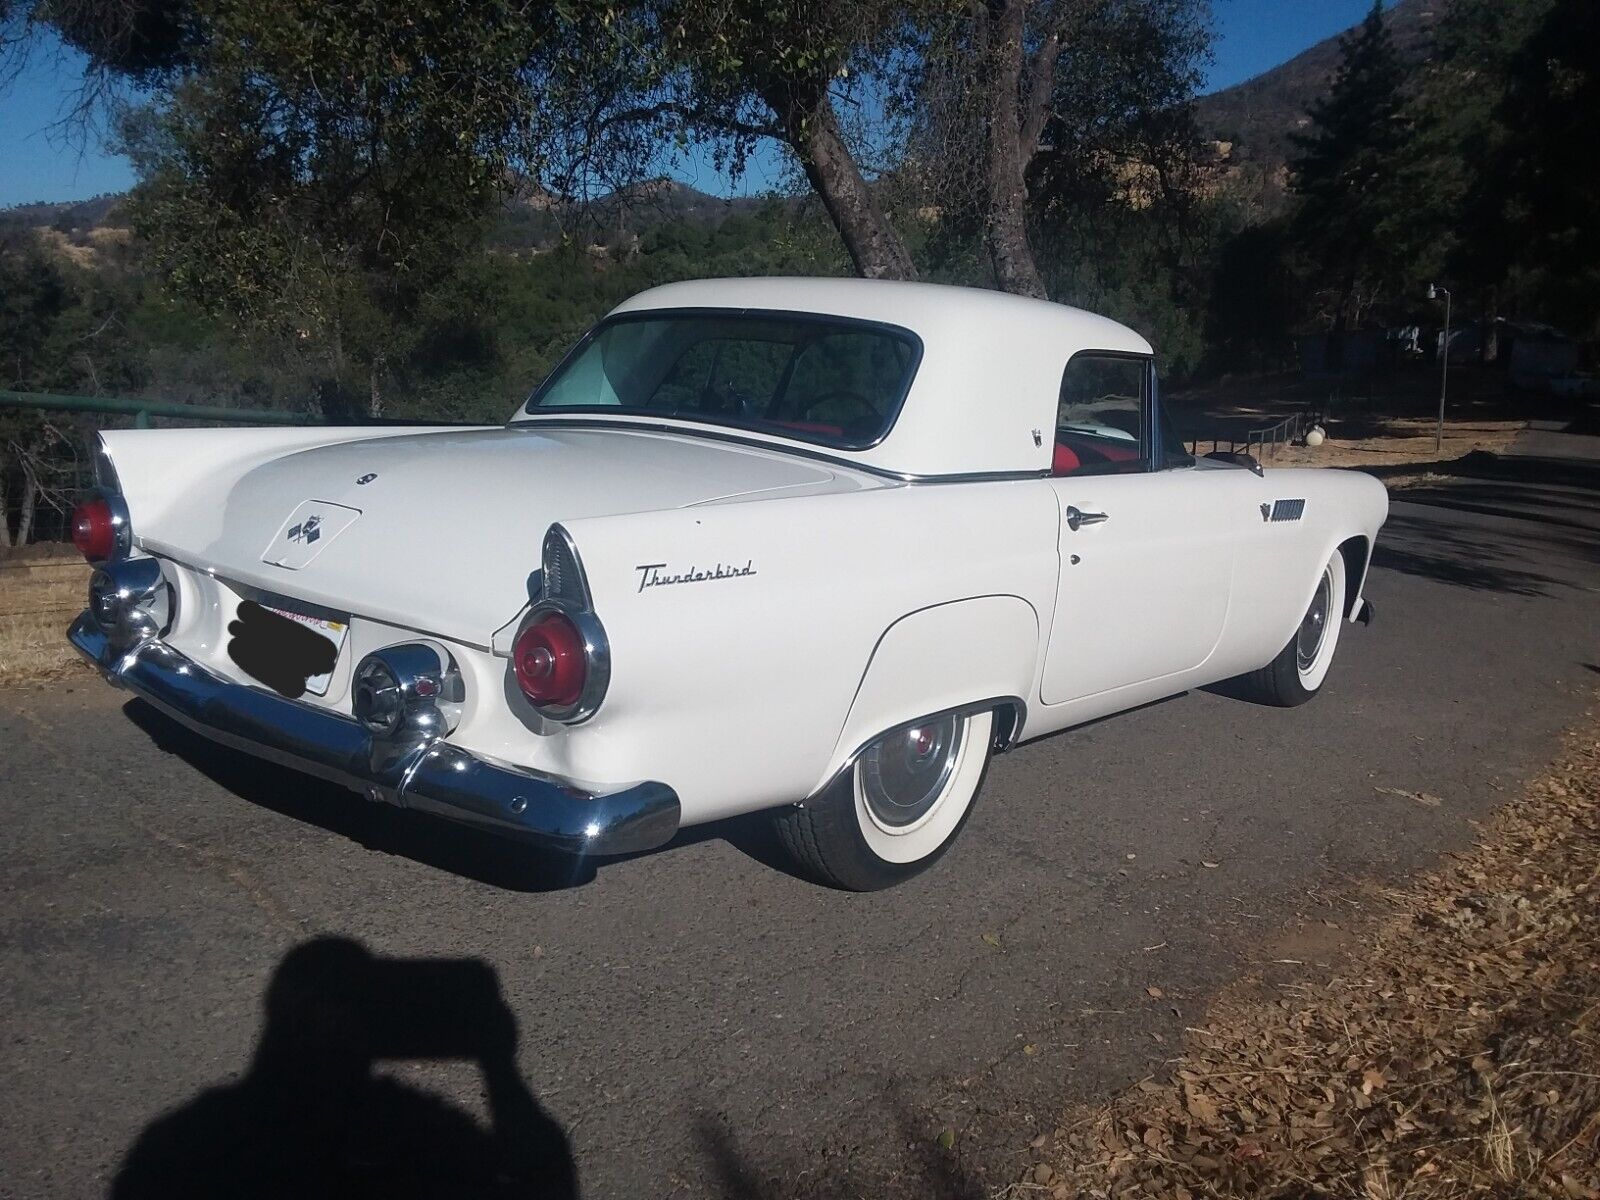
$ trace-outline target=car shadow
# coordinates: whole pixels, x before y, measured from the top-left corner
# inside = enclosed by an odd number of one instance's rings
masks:
[[[182,725],[143,700],[134,698],[124,705],[123,713],[165,752],[175,755],[214,783],[247,802],[348,839],[372,851],[407,858],[430,867],[508,891],[539,893],[569,890],[593,882],[599,870],[670,852],[720,838],[761,865],[799,877],[793,864],[787,859],[765,815],[758,813],[683,829],[661,848],[634,854],[586,857],[561,853],[382,803],[369,802],[347,788],[216,743]]]
[[[186,1104],[151,1121],[128,1150],[111,1187],[111,1200],[184,1200],[191,1197],[339,1197],[432,1198],[520,1197],[577,1200],[577,1171],[565,1131],[537,1102],[516,1068],[517,1026],[491,966],[478,959],[399,960],[376,957],[355,941],[325,936],[303,943],[284,956],[267,987],[264,1022],[249,1070],[238,1082],[206,1090]],[[379,1065],[419,1060],[464,1062],[480,1069],[487,1125],[445,1098],[374,1070]]]

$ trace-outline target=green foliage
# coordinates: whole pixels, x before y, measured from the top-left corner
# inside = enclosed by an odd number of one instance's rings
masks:
[[[1594,216],[1600,209],[1600,163],[1594,152],[1594,114],[1600,111],[1600,10],[1589,0],[1555,0],[1505,64],[1503,93],[1488,119],[1490,151],[1487,166],[1468,193],[1468,207],[1490,250],[1461,246],[1457,257],[1461,264],[1486,281],[1503,280],[1523,298],[1565,318],[1577,334],[1600,339],[1600,232]]]
[[[1292,226],[1296,241],[1331,292],[1334,325],[1341,329],[1351,322],[1358,287],[1389,279],[1395,258],[1391,244],[1403,219],[1407,199],[1395,183],[1407,132],[1404,87],[1407,73],[1391,42],[1384,20],[1381,0],[1375,0],[1363,24],[1341,41],[1341,59],[1329,94],[1311,110],[1311,133],[1292,138],[1300,154],[1291,164],[1294,189],[1301,201]]]
[[[321,403],[380,411],[391,367],[413,350],[412,330],[433,296],[481,246],[482,234],[532,133],[528,66],[546,34],[544,8],[500,0],[410,4],[402,11],[378,0],[333,4],[302,0],[266,5],[244,0],[205,0],[195,8],[195,36],[184,68],[153,110],[134,115],[124,128],[142,179],[129,214],[171,290],[231,319],[239,329],[286,344],[322,361]]]

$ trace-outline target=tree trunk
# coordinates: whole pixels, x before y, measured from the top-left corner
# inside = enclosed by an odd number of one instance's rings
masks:
[[[0,551],[8,551],[14,546],[11,534],[9,505],[7,504],[8,492],[7,468],[8,464],[6,457],[0,453]]]
[[[1021,141],[1023,136],[1020,90],[1024,52],[1023,41],[1026,0],[988,0],[986,25],[988,58],[987,137],[987,205],[985,235],[996,282],[1004,291],[1045,299],[1047,295],[1027,237],[1025,162]]]
[[[762,93],[785,131],[785,139],[796,154],[809,181],[839,233],[858,275],[863,277],[908,280],[917,278],[917,270],[902,240],[884,216],[843,139],[825,82],[809,82],[798,86],[773,85]]]
[[[39,491],[39,485],[31,470],[24,470],[23,492],[15,541],[15,546],[19,548],[27,547],[31,539]]]
[[[375,419],[382,417],[384,404],[380,378],[385,368],[385,357],[381,354],[376,356],[369,368],[369,384],[368,417]]]

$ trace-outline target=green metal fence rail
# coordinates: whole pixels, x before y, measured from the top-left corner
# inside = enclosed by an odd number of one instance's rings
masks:
[[[75,412],[105,413],[133,415],[136,428],[149,428],[151,416],[215,422],[274,425],[306,425],[324,423],[312,414],[177,403],[153,400],[63,395],[23,392],[0,389],[0,408],[25,408]]]

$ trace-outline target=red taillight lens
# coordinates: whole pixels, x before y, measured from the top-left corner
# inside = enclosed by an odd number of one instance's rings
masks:
[[[583,636],[571,620],[558,611],[546,614],[523,629],[515,641],[512,654],[513,665],[521,690],[535,706],[570,706],[578,703],[587,679],[588,667]]]
[[[116,548],[117,533],[111,507],[105,499],[95,498],[79,504],[71,514],[72,543],[89,562],[102,562],[111,558]]]

